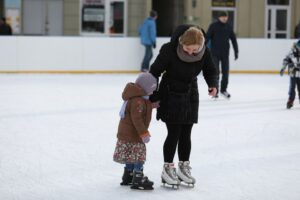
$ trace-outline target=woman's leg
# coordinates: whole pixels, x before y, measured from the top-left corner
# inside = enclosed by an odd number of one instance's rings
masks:
[[[178,147],[178,153],[179,161],[189,161],[191,149],[191,133],[193,125],[194,124],[185,124],[181,126],[183,127],[182,128],[181,133],[179,138]]]
[[[176,124],[170,124],[166,123],[168,134],[163,146],[164,162],[167,163],[173,163],[174,156],[176,151],[176,149],[181,132],[182,125]]]

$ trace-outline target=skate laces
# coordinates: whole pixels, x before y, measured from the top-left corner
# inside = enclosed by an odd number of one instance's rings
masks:
[[[179,164],[179,167],[182,172],[187,175],[191,176],[191,171],[190,170],[192,169],[189,164],[188,162],[183,162]]]
[[[168,175],[173,179],[177,179],[176,167],[175,169],[173,162],[172,164],[168,164],[165,166],[165,170]]]

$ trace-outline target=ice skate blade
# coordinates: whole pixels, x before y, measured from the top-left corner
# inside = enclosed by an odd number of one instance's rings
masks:
[[[169,184],[165,181],[162,179],[163,187],[168,188],[170,188],[178,190],[179,189],[179,185],[181,184]]]
[[[162,187],[169,189],[178,190],[179,190],[179,185],[175,184],[171,184],[163,183]]]
[[[154,189],[153,186],[143,186],[145,187],[141,186],[132,185],[131,188],[131,189],[138,190],[153,190]]]
[[[194,188],[195,182],[190,183],[182,180],[183,179],[179,178],[180,182],[181,180],[180,185],[183,186],[193,188]]]
[[[193,188],[196,186],[194,185],[196,184],[192,183],[181,182],[181,185],[179,186],[183,186],[189,188]]]
[[[131,183],[125,183],[121,182],[120,185],[123,186],[131,186],[133,184]]]

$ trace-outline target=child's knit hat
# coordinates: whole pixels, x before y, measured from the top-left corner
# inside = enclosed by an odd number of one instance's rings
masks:
[[[135,83],[143,89],[146,93],[146,94],[150,94],[153,93],[154,89],[155,91],[157,87],[157,81],[155,77],[150,73],[141,73],[137,78],[135,82]]]

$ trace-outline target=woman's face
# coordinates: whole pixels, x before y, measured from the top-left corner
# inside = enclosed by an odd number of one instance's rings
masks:
[[[200,48],[200,45],[196,44],[192,45],[183,45],[183,50],[190,55],[198,53]]]

